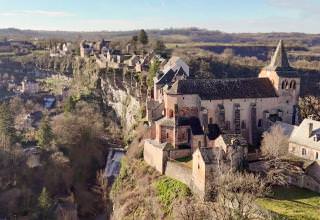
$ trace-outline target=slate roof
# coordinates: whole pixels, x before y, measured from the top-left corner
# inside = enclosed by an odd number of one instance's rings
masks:
[[[298,126],[293,125],[279,121],[277,121],[274,126],[280,126],[282,128],[284,135],[289,136],[287,137],[291,137],[291,136],[295,130],[296,128],[297,130]],[[272,127],[269,129],[270,130]]]
[[[204,134],[199,118],[195,117],[186,118],[182,117],[179,117],[178,120],[178,126],[190,126],[193,135],[202,135]]]
[[[209,124],[208,127],[208,135],[207,135],[209,139],[210,140],[214,140],[219,137],[219,136],[221,133],[219,126],[216,124]]]
[[[159,80],[158,80],[156,84],[165,84],[163,85],[167,84],[170,84],[176,76],[181,76],[186,75],[186,74],[182,67],[181,67],[176,71],[175,71],[171,69],[167,72],[163,74]]]
[[[277,47],[275,52],[271,60],[271,63],[264,69],[272,71],[277,71],[278,75],[285,77],[297,77],[298,75],[294,68],[291,67],[289,63],[287,53],[284,45],[282,40],[280,40]]]
[[[192,94],[198,94],[202,100],[220,100],[229,99],[262,98],[277,97],[276,92],[271,82],[268,78],[244,78],[240,79],[193,79],[179,80],[174,83],[167,93],[175,95]]]
[[[157,121],[157,123],[158,123],[163,126],[172,127],[176,126],[175,125],[175,122],[173,118],[169,118],[163,117],[163,118]]]

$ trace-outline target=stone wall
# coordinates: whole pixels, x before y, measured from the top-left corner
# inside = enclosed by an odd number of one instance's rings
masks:
[[[150,140],[145,140],[144,147],[144,151],[143,153],[144,157],[144,161],[148,164],[153,167],[157,170],[162,174],[164,174],[165,165],[168,157],[167,151],[165,151],[159,146],[158,146]]]
[[[172,178],[177,180],[185,184],[189,187],[191,188],[192,184],[192,169],[180,163],[172,161],[168,161],[167,164],[165,171],[165,175]]]
[[[309,166],[306,170],[306,173],[310,176],[314,178],[314,179],[320,183],[320,161],[315,161],[314,163]]]
[[[192,155],[192,150],[190,149],[172,149],[174,150],[170,150],[169,153],[169,158],[174,160],[177,159],[187,157]]]
[[[316,192],[320,193],[320,183],[315,180],[315,179],[310,176],[302,174],[303,175],[289,176],[288,180],[289,184],[302,188],[303,188]]]

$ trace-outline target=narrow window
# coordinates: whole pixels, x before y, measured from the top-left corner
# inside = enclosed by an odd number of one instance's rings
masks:
[[[169,133],[167,133],[166,136],[167,140],[169,137]]]
[[[304,157],[307,153],[305,148],[302,148],[302,154]]]
[[[262,127],[262,119],[259,119],[258,123],[258,127]]]
[[[320,153],[316,152],[316,158],[314,159],[318,160],[319,158],[319,154]]]
[[[213,120],[212,117],[210,117],[209,122],[209,124],[213,124]]]
[[[198,144],[198,148],[201,148],[201,141],[199,141]]]
[[[241,124],[241,129],[244,129],[242,130],[246,129],[246,122],[243,120]]]

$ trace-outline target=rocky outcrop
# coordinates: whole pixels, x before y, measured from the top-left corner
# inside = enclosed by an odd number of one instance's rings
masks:
[[[142,98],[138,84],[131,76],[123,77],[122,74],[111,73],[109,74],[105,74],[100,78],[100,82],[102,94],[102,98],[105,105],[112,108],[116,114],[116,116],[120,119],[124,135],[130,135],[130,132],[133,130],[141,116],[143,98]]]

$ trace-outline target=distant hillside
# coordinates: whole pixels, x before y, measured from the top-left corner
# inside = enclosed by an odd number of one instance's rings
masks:
[[[258,43],[269,44],[281,39],[285,40],[287,44],[311,46],[315,46],[320,45],[320,34],[289,33],[226,33],[218,31],[211,31],[203,29],[193,28],[188,28],[186,29],[176,29],[154,30],[148,30],[148,34],[152,37],[162,38],[167,42],[206,42],[229,43]],[[42,39],[55,38],[68,40],[72,41],[82,39],[99,39],[104,38],[108,39],[123,38],[127,38],[138,33],[138,30],[117,32],[113,31],[87,32],[50,31],[24,30],[11,28],[7,29],[0,29],[0,38],[4,37],[18,39],[31,39],[38,38]]]

